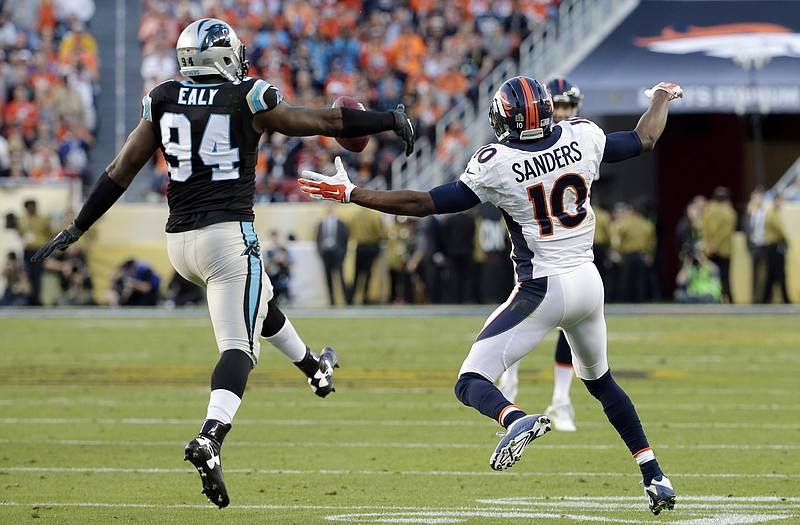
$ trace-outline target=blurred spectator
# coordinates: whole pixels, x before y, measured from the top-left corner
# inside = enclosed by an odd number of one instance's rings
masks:
[[[425,285],[425,302],[440,304],[444,302],[446,285],[449,277],[445,252],[445,246],[443,216],[432,215],[423,219],[418,223],[417,236],[417,253],[413,257],[419,267],[419,272],[423,277]]]
[[[58,154],[62,165],[64,176],[71,179],[77,179],[88,185],[90,181],[89,151],[95,140],[85,127],[76,120],[72,115],[67,115],[58,131],[58,139],[60,143]]]
[[[627,203],[618,203],[615,207],[615,233],[613,245],[613,251],[620,255],[621,268],[619,300],[626,302],[637,303],[648,301],[653,298],[653,291],[651,287],[651,274],[657,242],[655,227],[651,221],[644,217],[634,205]]]
[[[719,267],[722,286],[722,302],[731,303],[729,276],[730,270],[730,260],[732,249],[732,237],[738,223],[736,210],[732,206],[730,198],[730,192],[727,187],[718,186],[713,192],[711,201],[706,205],[703,213],[701,234],[704,254]]]
[[[36,200],[29,199],[24,202],[25,213],[16,220],[16,228],[21,238],[23,246],[23,264],[29,280],[31,290],[28,304],[32,306],[41,306],[41,287],[43,267],[43,261],[30,262],[30,259],[39,248],[51,240],[54,234],[49,218],[39,214]]]
[[[766,214],[765,223],[765,242],[767,253],[767,275],[762,303],[771,303],[773,298],[773,288],[775,284],[779,286],[783,303],[790,305],[791,301],[788,295],[785,271],[785,257],[787,250],[787,243],[782,216],[782,199],[781,195],[774,195],[772,205]]]
[[[387,264],[390,281],[390,287],[389,302],[393,304],[413,304],[416,300],[415,296],[414,275],[413,268],[409,268],[409,263],[415,250],[416,234],[415,220],[404,216],[395,216],[393,221],[387,230],[387,244],[386,248]]]
[[[146,3],[139,26],[138,38],[142,46],[142,54],[143,62],[160,47],[164,45],[173,49],[173,61],[177,62],[174,52],[174,46],[180,33],[180,28],[184,27],[171,13],[168,2],[158,1]],[[190,19],[185,21],[188,23],[202,17],[202,11],[196,2],[181,2],[182,9],[188,9]],[[196,6],[196,10],[186,6]]]
[[[608,211],[593,202],[592,206],[595,216],[595,227],[594,240],[592,249],[594,258],[594,262],[606,287],[606,299],[608,302],[608,289],[610,286],[609,279],[611,279],[611,266],[610,255],[613,226],[611,215]]]
[[[747,246],[751,257],[752,267],[752,303],[760,302],[764,295],[764,285],[767,272],[768,262],[767,248],[765,244],[765,231],[767,212],[763,188],[757,187],[751,194],[743,221],[743,229],[746,235]]]
[[[178,272],[174,272],[166,291],[164,301],[165,306],[169,307],[176,306],[180,307],[201,305],[205,303],[205,290],[196,284],[189,281],[182,276]]]
[[[99,48],[95,37],[86,31],[86,23],[76,18],[70,25],[69,30],[62,38],[59,47],[59,55],[62,63],[67,64],[71,62],[71,58],[77,54],[80,55],[86,54],[80,59],[95,62],[97,58]]]
[[[31,158],[31,163],[30,178],[41,180],[54,180],[61,179],[64,174],[59,156],[55,149],[54,143],[38,143]]]
[[[681,261],[684,256],[702,248],[702,219],[707,200],[704,195],[697,195],[686,205],[683,217],[676,223],[675,234],[676,250]]]
[[[16,42],[17,34],[17,29],[14,22],[13,22],[9,13],[1,9],[0,10],[0,48],[12,48]]]
[[[86,255],[81,248],[74,244],[63,251],[58,251],[49,258],[44,260],[44,269],[56,273],[59,279],[60,292],[55,301],[55,305],[95,305],[93,282],[87,261]]]
[[[479,217],[478,226],[478,239],[479,244],[477,252],[481,258],[480,262],[478,290],[476,294],[480,303],[499,303],[505,301],[514,285],[516,278],[510,255],[510,242],[505,225],[502,213],[499,209],[488,203],[481,203],[477,208]]]
[[[112,285],[106,296],[108,304],[112,306],[155,306],[160,298],[159,293],[160,277],[151,266],[144,262],[133,259],[129,259],[119,267],[112,278]]]
[[[420,35],[416,33],[413,22],[401,23],[401,32],[391,43],[387,48],[386,53],[390,66],[401,73],[405,76],[413,76],[419,74],[422,69],[422,64],[425,58],[427,51],[427,47],[424,40]]]
[[[56,19],[61,23],[67,24],[71,21],[79,21],[87,24],[93,17],[95,13],[95,4],[94,0],[52,0],[53,4],[54,12]]]
[[[14,127],[18,127],[27,143],[32,143],[35,137],[36,126],[39,116],[39,110],[32,100],[30,88],[25,85],[19,84],[13,88],[13,99],[5,106],[5,121],[7,126]]]
[[[345,223],[336,216],[333,203],[327,203],[325,215],[318,225],[316,235],[316,246],[322,261],[329,297],[330,305],[336,305],[335,283],[339,284],[342,294],[345,299],[349,296],[348,290],[344,277],[343,263],[347,252],[349,236],[349,231]]]
[[[700,251],[693,251],[683,256],[683,264],[676,277],[676,283],[675,300],[680,303],[702,303],[707,304],[720,303],[721,297],[721,284],[719,268]]]
[[[280,305],[285,304],[291,301],[290,291],[291,273],[291,268],[293,264],[293,258],[287,247],[281,239],[279,232],[276,230],[271,230],[269,234],[268,247],[263,251],[262,256],[266,272],[273,286],[273,299]]]
[[[459,304],[471,303],[475,302],[474,292],[475,246],[476,222],[473,214],[469,212],[446,214],[443,226],[443,233],[444,245],[448,268],[449,277],[447,281],[447,288],[444,301]]]
[[[163,40],[158,39],[154,51],[143,58],[141,68],[141,75],[144,81],[143,93],[148,93],[158,84],[175,76],[178,72],[178,67],[175,55],[175,51],[174,47]]]
[[[15,153],[10,156],[10,161],[8,175],[8,179],[14,179],[18,180],[27,179],[29,175],[25,166],[24,159],[22,155],[23,154]]]
[[[373,301],[369,298],[369,288],[374,264],[381,252],[381,242],[385,236],[381,214],[365,208],[358,208],[350,219],[348,226],[351,238],[355,245],[355,253],[353,279],[347,299],[347,304],[356,304],[357,299],[362,304],[369,304]]]
[[[17,253],[13,251],[9,251],[2,270],[2,274],[6,287],[0,301],[0,305],[5,306],[25,306],[29,304],[31,293],[31,286],[29,280],[22,263],[18,258]]]
[[[83,120],[82,124],[89,130],[93,132],[95,130],[97,123],[95,100],[96,93],[98,88],[95,79],[91,73],[85,68],[81,62],[77,62],[74,67],[67,69],[66,81],[70,89],[75,90],[81,101],[81,108],[83,112]]]
[[[470,143],[469,138],[463,129],[461,121],[456,119],[447,126],[442,140],[437,147],[437,155],[443,162],[448,172],[448,178],[454,178],[461,173],[455,173],[458,169],[454,163],[457,154],[468,149]]]

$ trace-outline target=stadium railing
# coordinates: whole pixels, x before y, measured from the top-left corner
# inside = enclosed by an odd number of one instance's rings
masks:
[[[575,67],[615,28],[640,4],[640,0],[563,0],[559,6],[558,15],[533,31],[520,45],[520,56],[519,63],[512,59],[505,59],[478,85],[476,103],[464,98],[437,121],[435,143],[440,143],[448,126],[454,121],[459,120],[470,139],[470,147],[463,149],[447,164],[456,166],[456,175],[476,149],[494,139],[490,128],[486,123],[491,94],[507,78],[520,74],[545,79],[556,74],[567,74]],[[447,177],[454,173],[437,157],[429,144],[417,148],[412,157],[407,158],[400,156],[393,162],[391,188],[397,189],[401,188],[423,190],[448,181]]]

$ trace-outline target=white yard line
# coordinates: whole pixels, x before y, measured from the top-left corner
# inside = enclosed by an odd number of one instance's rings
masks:
[[[539,497],[506,498],[477,500],[475,506],[450,507],[441,508],[396,506],[250,505],[237,505],[229,508],[228,513],[240,510],[301,510],[334,512],[323,517],[326,521],[350,523],[401,524],[431,524],[462,523],[471,518],[480,518],[484,520],[533,519],[543,520],[558,519],[579,522],[628,524],[653,524],[652,517],[647,516],[642,497],[569,497],[565,498]],[[764,496],[747,497],[705,496],[680,496],[678,514],[666,513],[657,520],[661,524],[692,525],[738,525],[784,521],[797,518],[800,507],[800,498],[783,498]],[[146,508],[194,509],[216,511],[216,507],[206,504],[156,504],[77,502],[36,502],[0,501],[0,507],[95,508],[137,509]],[[626,519],[618,517],[617,513],[638,510],[645,516],[641,519]]]
[[[497,427],[487,419],[473,419],[465,420],[381,420],[359,419],[292,419],[288,420],[266,419],[235,419],[235,425],[298,426],[318,426],[322,424],[329,426],[366,426],[415,427]],[[12,425],[17,424],[53,424],[57,425],[70,424],[83,425],[87,424],[102,425],[189,425],[196,426],[197,419],[167,418],[88,418],[84,417],[70,418],[6,418],[0,418],[0,424]],[[800,430],[800,423],[765,423],[757,424],[750,420],[740,423],[690,422],[672,420],[667,424],[671,427],[684,429],[688,428],[717,429],[780,430]],[[649,422],[645,420],[644,424],[656,425],[664,422]],[[601,426],[597,423],[586,423],[585,426]]]
[[[764,403],[754,404],[732,403],[652,403],[644,403],[635,405],[641,410],[681,410],[693,412],[700,410],[770,411],[800,411],[800,403]],[[97,406],[120,407],[152,407],[152,400],[126,400],[100,399],[93,397],[79,398],[58,397],[39,399],[0,399],[0,406],[24,407],[55,406]],[[460,408],[457,401],[432,403],[427,402],[389,401],[385,402],[373,400],[366,401],[336,401],[335,408],[371,408],[442,409],[451,409]],[[282,409],[286,407],[286,400],[264,401],[248,400],[247,407],[274,408]],[[294,399],[291,404],[295,407],[331,409],[322,405],[318,400],[302,401]],[[159,406],[168,406],[181,407],[197,404],[187,400],[183,401],[159,401]]]
[[[510,472],[500,473],[488,470],[484,471],[421,471],[417,470],[405,471],[377,470],[327,469],[318,470],[310,469],[305,470],[293,469],[238,469],[226,468],[225,473],[235,473],[265,475],[275,475],[273,474],[312,476],[325,475],[350,475],[381,476],[393,475],[414,476],[454,476],[477,477],[494,476],[539,477],[543,476],[543,472]],[[59,473],[93,473],[156,474],[185,474],[195,472],[189,468],[181,469],[159,468],[82,467],[81,467],[1,467],[0,472]],[[800,479],[800,474],[752,473],[688,473],[670,472],[670,478],[686,477],[691,478],[764,479]],[[615,472],[546,472],[547,477],[635,477],[634,474]]]
[[[491,444],[481,443],[452,443],[374,442],[310,442],[226,441],[226,447],[258,448],[315,448],[319,447],[364,448],[460,449],[486,449]],[[181,441],[149,441],[54,439],[36,440],[26,439],[22,440],[0,439],[0,444],[9,445],[52,445],[75,446],[110,446],[133,447],[182,447],[185,443]],[[791,444],[753,445],[727,444],[712,444],[678,445],[660,444],[657,449],[686,450],[799,450],[800,445]],[[561,445],[537,444],[536,449],[561,450],[620,450],[620,444],[606,445],[568,444]]]

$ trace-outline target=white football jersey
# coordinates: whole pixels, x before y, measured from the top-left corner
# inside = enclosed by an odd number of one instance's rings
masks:
[[[590,204],[589,196],[592,183],[597,179],[606,141],[605,133],[596,124],[581,118],[572,118],[555,125],[550,137],[531,143],[494,143],[486,145],[475,152],[460,179],[484,202],[490,202],[502,211],[512,244],[512,258],[519,281],[565,273],[593,259],[592,246],[595,227],[595,216]]]

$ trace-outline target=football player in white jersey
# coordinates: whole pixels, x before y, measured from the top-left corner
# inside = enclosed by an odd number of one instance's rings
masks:
[[[255,168],[261,135],[269,131],[291,136],[357,137],[392,130],[405,142],[407,156],[414,150],[414,130],[401,104],[397,110],[380,112],[341,108],[313,108],[289,104],[275,85],[249,76],[246,49],[229,23],[208,17],[189,24],[177,39],[176,54],[183,81],[168,80],[153,88],[142,100],[142,117],[118,154],[98,180],[74,221],[32,257],[37,261],[74,243],[114,204],[157,150],[161,150],[168,164],[170,180],[167,192],[169,215],[166,226],[169,259],[179,274],[207,290],[207,302],[220,356],[211,378],[211,391],[205,418],[198,435],[184,448],[184,459],[192,463],[200,475],[204,494],[215,506],[226,507],[230,501],[221,466],[221,447],[242,400],[249,374],[260,357],[260,338],[264,338],[303,370],[313,391],[322,398],[333,391],[332,376],[338,357],[329,347],[317,355],[308,348],[273,299],[272,285],[264,270],[254,223]]]
[[[574,374],[570,348],[563,331],[559,330],[559,334],[554,357],[554,385],[552,399],[544,414],[550,419],[552,428],[561,431],[575,431],[574,411],[569,394]],[[552,98],[553,104],[553,117],[554,125],[569,118],[577,117],[583,98],[582,91],[567,78],[563,76],[557,76],[547,82],[546,86]],[[503,372],[496,385],[508,400],[514,403],[518,393],[520,360]]]
[[[506,469],[518,461],[527,445],[551,429],[547,415],[529,415],[506,399],[494,383],[507,368],[533,350],[554,327],[563,329],[574,354],[574,369],[592,395],[599,400],[607,416],[640,467],[650,510],[655,514],[674,507],[675,491],[659,466],[631,400],[613,378],[608,366],[603,284],[593,260],[592,249],[595,220],[590,201],[590,191],[601,161],[622,160],[652,149],[666,126],[669,101],[684,94],[677,84],[662,82],[646,92],[653,99],[634,130],[607,134],[591,121],[574,117],[553,125],[553,101],[545,86],[534,79],[520,76],[507,79],[495,93],[488,116],[498,141],[476,150],[459,179],[426,192],[407,190],[381,191],[355,187],[338,157],[335,176],[328,176],[305,170],[299,182],[303,191],[315,198],[349,202],[390,214],[420,216],[464,211],[482,202],[490,202],[502,211],[512,244],[517,283],[509,298],[490,315],[462,365],[454,390],[458,399],[501,424],[507,430],[490,457],[490,467],[496,470]]]

